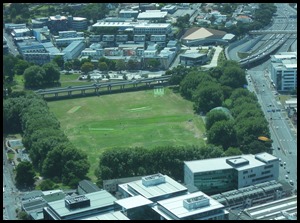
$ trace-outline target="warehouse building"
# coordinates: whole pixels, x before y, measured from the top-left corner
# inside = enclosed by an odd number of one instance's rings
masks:
[[[279,175],[279,159],[265,152],[254,155],[250,154],[246,155],[219,158],[189,161],[184,161],[184,183],[196,186],[201,191],[210,195],[213,194],[220,193],[235,189],[239,189],[247,186],[272,180],[277,180]]]
[[[64,52],[64,59],[65,61],[70,60],[72,60],[78,57],[81,53],[81,52],[85,47],[85,43],[82,41],[73,41],[72,43],[65,48],[62,52],[63,54]]]

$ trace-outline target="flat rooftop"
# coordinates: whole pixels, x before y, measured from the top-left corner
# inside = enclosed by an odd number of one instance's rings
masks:
[[[233,168],[239,171],[245,170],[256,167],[265,165],[265,163],[255,158],[255,155],[249,154],[247,155],[233,156],[229,157],[225,157],[209,159],[199,160],[189,161],[185,161],[184,164],[193,172],[200,172],[213,171],[218,170],[233,169]],[[256,154],[263,159],[269,160],[278,160],[278,158],[269,154],[262,153],[260,154]],[[231,161],[228,163],[225,161],[227,160]],[[232,165],[228,164],[232,162]]]
[[[180,196],[168,199],[162,200],[157,202],[158,206],[161,206],[166,210],[174,215],[178,218],[181,219],[186,217],[191,216],[213,210],[220,209],[224,208],[224,205],[220,204],[219,202],[200,191],[194,193]],[[199,196],[203,196],[207,199],[209,200],[209,204],[204,206],[192,209],[188,209],[184,207],[183,202],[186,199],[198,197]],[[154,210],[160,213],[162,212],[159,208]],[[169,218],[170,220],[173,218]]]
[[[137,207],[138,207],[146,205],[153,204],[153,202],[146,198],[140,195],[139,195],[131,197],[122,199],[115,201],[116,204],[118,204],[126,209],[131,209]]]
[[[136,193],[141,195],[148,199],[170,194],[182,191],[187,191],[187,188],[182,185],[166,175],[164,175],[165,179],[165,182],[157,185],[149,186],[144,186],[141,180],[119,185],[121,187],[130,194],[132,194],[132,196],[136,195],[129,191],[129,188],[133,189]]]
[[[106,190],[102,190],[93,193],[85,194],[86,198],[90,199],[90,206],[73,210],[70,211],[66,206],[65,208],[65,200],[63,199],[57,201],[49,202],[48,205],[61,217],[67,216],[67,215],[71,214],[84,212],[89,211],[94,209],[108,206],[113,205],[114,201],[118,200],[108,192]]]

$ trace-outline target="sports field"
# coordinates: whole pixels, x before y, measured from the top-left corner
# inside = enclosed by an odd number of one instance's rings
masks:
[[[88,175],[93,181],[95,180],[94,171],[98,165],[101,152],[110,147],[129,147],[140,146],[148,148],[152,148],[156,146],[171,145],[203,145],[204,143],[202,135],[205,129],[202,119],[193,113],[192,102],[184,100],[179,94],[175,94],[171,89],[165,88],[163,96],[158,96],[154,95],[154,90],[148,90],[91,97],[64,100],[47,102],[51,112],[53,112],[61,123],[61,127],[70,140],[77,148],[87,152],[91,167]]]

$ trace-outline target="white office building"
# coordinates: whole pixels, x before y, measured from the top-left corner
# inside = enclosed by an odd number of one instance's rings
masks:
[[[161,35],[170,34],[171,32],[171,24],[167,23],[140,23],[142,24],[135,25],[133,29],[135,35],[136,34],[146,34],[157,35]]]
[[[276,55],[272,55],[271,58],[271,78],[273,82],[274,85],[278,91],[288,91],[295,90],[297,86],[297,52],[284,52],[286,53],[281,53]]]
[[[184,161],[184,183],[187,185],[192,185],[197,187],[201,191],[210,195],[227,191],[241,188],[255,184],[278,179],[279,173],[279,159],[268,153],[265,152],[254,155],[250,154],[237,156],[209,159],[190,161]]]

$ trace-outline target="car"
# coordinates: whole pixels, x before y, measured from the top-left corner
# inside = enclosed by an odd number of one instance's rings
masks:
[[[282,161],[280,157],[279,160],[280,163]]]
[[[278,150],[280,150],[280,147],[278,147]]]
[[[285,175],[285,178],[288,179],[289,178],[288,175]]]
[[[290,172],[291,171],[287,170],[287,174],[290,174]]]
[[[280,166],[283,166],[283,163],[280,163]]]
[[[282,163],[285,165],[286,165],[286,162]]]
[[[288,182],[292,185],[294,185],[293,181],[291,180]]]

